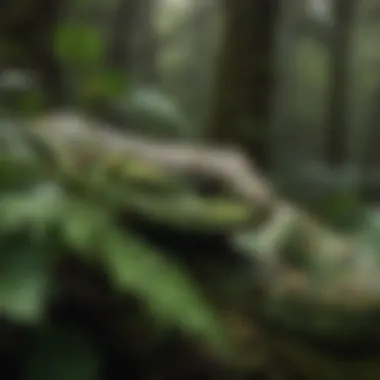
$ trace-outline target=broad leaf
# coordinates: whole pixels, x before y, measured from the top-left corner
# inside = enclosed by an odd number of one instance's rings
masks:
[[[83,77],[80,88],[82,98],[88,102],[91,102],[92,100],[105,99],[109,99],[113,97],[122,95],[125,91],[125,83],[126,79],[123,73],[111,70],[100,70],[102,71],[97,71],[93,74],[89,74]]]
[[[228,352],[229,348],[224,329],[211,306],[203,296],[196,283],[190,277],[183,268],[168,260],[161,252],[157,252],[154,248],[140,241],[134,236],[112,229],[100,248],[103,252],[104,264],[117,287],[124,292],[132,292],[138,295],[147,302],[154,316],[171,325],[176,325],[191,334],[203,338],[218,351],[224,354]]]
[[[46,300],[49,295],[49,271],[52,258],[52,253],[46,247],[42,247],[27,245],[25,242],[17,243],[14,240],[7,244],[3,243],[0,248],[0,311],[13,320],[23,323],[37,323],[43,315]]]
[[[55,53],[58,59],[74,68],[81,69],[91,67],[98,67],[102,62],[105,52],[104,42],[101,34],[97,28],[88,26],[84,24],[67,23],[58,27],[55,37]]]
[[[128,120],[128,129],[150,137],[170,139],[187,139],[193,137],[194,130],[188,122],[180,106],[163,92],[153,87],[136,87],[129,92],[126,97],[113,103],[113,108],[115,111],[126,115],[126,120]]]
[[[59,223],[59,227],[64,241],[68,246],[78,250],[78,252],[90,258],[94,257],[93,253],[99,245],[111,223],[109,215],[106,210],[89,203],[72,200],[67,205],[66,209],[61,212]]]
[[[0,231],[5,232],[16,231],[26,227],[33,234],[40,237],[44,234],[52,223],[55,222],[66,205],[66,197],[62,190],[54,184],[46,183],[24,192],[3,194],[0,199],[0,216],[1,218]]]

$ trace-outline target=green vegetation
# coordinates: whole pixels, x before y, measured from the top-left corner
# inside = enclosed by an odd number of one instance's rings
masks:
[[[376,154],[366,162],[363,157],[377,136],[362,144],[356,119],[341,129],[343,141],[350,141],[343,167],[330,167],[324,149],[332,129],[328,122],[328,92],[334,79],[329,74],[334,49],[324,41],[332,29],[329,23],[296,9],[290,26],[282,32],[302,34],[287,46],[295,55],[280,92],[288,98],[276,110],[271,108],[277,78],[272,71],[275,48],[273,31],[280,2],[237,0],[218,8],[194,2],[194,13],[189,2],[165,3],[154,19],[155,0],[68,3],[66,11],[59,0],[21,0],[5,5],[10,17],[0,16],[0,91],[0,378],[15,380],[222,379],[378,380],[380,371],[377,346],[380,338],[378,320],[380,300],[379,213],[377,205],[368,201],[367,168],[376,165]],[[377,124],[372,105],[357,100],[375,97],[379,82],[374,35],[379,27],[359,19],[354,52],[359,57],[352,70],[357,81],[349,83],[356,91],[343,112],[361,117],[370,113],[368,131]],[[220,24],[225,15],[227,24],[221,39],[222,55],[211,63]],[[212,63],[216,64],[214,104],[208,101]],[[238,150],[220,150],[202,145],[211,133],[209,145],[234,144]],[[303,18],[312,24],[313,33],[300,32]],[[272,112],[278,112],[278,130],[272,129]],[[260,172],[273,183],[267,185]]]

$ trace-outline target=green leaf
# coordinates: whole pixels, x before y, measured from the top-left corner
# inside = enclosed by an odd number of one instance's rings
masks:
[[[185,270],[175,263],[167,259],[163,253],[144,243],[126,231],[120,231],[110,218],[108,213],[95,205],[80,201],[69,206],[61,219],[61,230],[66,244],[80,250],[77,254],[89,260],[101,260],[105,269],[109,274],[117,289],[124,293],[132,293],[140,297],[147,304],[155,318],[168,325],[177,326],[190,333],[202,337],[217,350],[222,354],[227,353],[229,348],[228,341],[225,335],[225,330],[213,309],[203,296],[201,291]]]
[[[22,228],[26,227],[30,228],[30,232],[36,236],[41,238],[47,229],[58,217],[66,205],[66,199],[64,194],[59,187],[54,184],[48,183],[37,186],[33,189],[18,193],[3,194],[0,199],[0,209],[1,225],[0,232],[5,232],[16,231]]]
[[[90,67],[97,67],[102,64],[105,53],[105,45],[100,32],[97,28],[88,26],[84,24],[78,24],[68,23],[58,27],[55,37],[55,56],[62,62],[69,65],[74,68],[83,69]]]
[[[0,310],[7,316],[15,321],[23,323],[37,323],[43,316],[45,302],[49,294],[49,272],[52,256],[51,252],[44,247],[33,246],[25,244],[25,242],[19,243],[12,241],[7,244],[2,243],[0,254]]]
[[[112,106],[115,112],[125,113],[130,121],[128,128],[133,128],[137,132],[151,137],[168,139],[166,138],[186,139],[194,137],[195,130],[189,123],[180,105],[175,102],[175,100],[169,97],[162,91],[153,87],[143,86],[134,87],[122,98],[114,102]]]
[[[96,72],[94,75],[89,74],[83,77],[80,88],[81,96],[85,101],[90,102],[93,100],[104,99],[109,99],[122,94],[125,92],[126,83],[126,79],[124,73],[109,70],[107,71]]]
[[[71,200],[67,205],[66,209],[62,211],[59,222],[59,226],[64,240],[67,245],[78,250],[81,253],[88,257],[93,257],[93,249],[97,247],[99,243],[103,238],[104,232],[110,224],[109,214],[105,210],[90,203]]]
[[[161,252],[157,252],[154,248],[140,241],[134,236],[112,229],[100,248],[103,252],[104,264],[117,287],[124,292],[132,292],[144,299],[155,317],[167,324],[178,326],[186,332],[204,339],[209,344],[218,352],[222,354],[228,353],[230,348],[224,329],[214,310],[203,296],[201,291],[185,270],[175,263],[167,259]]]
[[[98,356],[96,352],[89,342],[76,331],[62,329],[58,330],[46,329],[41,331],[33,341],[33,346],[26,360],[24,368],[23,379],[28,380],[95,380],[99,378],[100,365]]]
[[[65,216],[61,220],[61,228],[66,244],[80,249],[79,254],[84,255],[89,259],[100,259],[115,285],[122,292],[136,294],[147,303],[154,316],[165,323],[178,326],[191,333],[204,337],[219,350],[227,351],[228,346],[223,327],[211,307],[203,296],[195,281],[193,281],[183,268],[168,260],[162,252],[158,252],[125,231],[119,231],[108,216],[107,212],[102,210],[94,205],[78,202],[67,208]]]

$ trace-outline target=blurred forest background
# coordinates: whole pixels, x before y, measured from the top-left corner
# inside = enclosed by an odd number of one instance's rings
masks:
[[[215,146],[241,150],[282,196],[308,211],[313,219],[346,236],[358,234],[378,253],[380,184],[380,0],[7,0],[0,5],[0,121],[2,132],[15,129],[20,119],[30,121],[56,111],[89,116],[107,129],[163,143]],[[359,379],[380,379],[380,339],[376,329],[379,309],[374,310],[350,336],[349,319],[342,315],[347,324],[343,330],[335,325],[327,336],[318,327],[304,328],[315,317],[295,307],[288,310],[299,319],[290,329],[280,311],[272,324],[261,311],[267,299],[262,294],[262,281],[271,281],[278,272],[268,273],[246,253],[246,245],[230,242],[244,216],[244,208],[215,207],[207,225],[179,227],[182,209],[173,193],[151,197],[151,189],[136,187],[139,196],[130,201],[132,212],[93,200],[92,184],[80,191],[56,182],[62,193],[28,170],[8,166],[5,153],[0,152],[0,376],[4,379],[46,380],[159,379]],[[203,198],[206,210],[214,195],[228,198],[218,184],[202,179],[189,184]],[[248,243],[251,253],[257,251],[259,237],[251,230]],[[58,231],[41,232],[41,224],[65,226]],[[2,137],[1,151],[10,149]],[[52,131],[60,122],[56,118],[50,125]],[[118,223],[107,220],[110,213]]]

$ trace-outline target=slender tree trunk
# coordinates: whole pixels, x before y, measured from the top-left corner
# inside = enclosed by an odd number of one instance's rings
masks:
[[[138,0],[136,15],[133,26],[134,28],[133,34],[134,46],[133,50],[134,54],[133,61],[133,73],[139,81],[149,84],[155,84],[158,78],[156,56],[157,43],[155,29],[155,20],[156,0]]]
[[[271,140],[270,144],[271,156],[271,169],[278,173],[282,171],[289,165],[294,165],[299,149],[295,149],[296,144],[298,144],[300,132],[297,112],[299,108],[297,105],[298,93],[297,58],[297,52],[300,36],[298,27],[304,15],[304,5],[305,0],[280,0],[279,20],[276,29],[276,50],[275,54],[276,74],[276,81],[274,95],[274,103],[271,127]]]
[[[215,51],[213,47],[215,41],[214,36],[214,32],[216,28],[215,21],[215,15],[217,8],[214,0],[193,0],[189,17],[191,21],[188,31],[189,58],[187,66],[183,73],[183,82],[186,86],[185,105],[188,113],[198,126],[203,124],[209,101],[211,76],[211,68]]]
[[[363,147],[360,154],[360,164],[364,179],[363,192],[366,200],[379,202],[380,186],[380,173],[379,169],[380,165],[380,154],[379,150],[380,142],[380,129],[378,123],[380,116],[379,103],[380,105],[380,87],[373,90],[368,107],[368,121],[364,123],[365,130],[364,131],[365,135],[363,141]]]
[[[279,0],[223,0],[226,13],[226,25],[224,46],[221,53],[219,70],[217,80],[215,105],[211,115],[208,127],[210,139],[225,143],[237,144],[243,147],[250,155],[254,157],[260,166],[267,167],[268,161],[268,144],[271,106],[273,93],[274,77],[273,59],[275,40],[275,27],[279,3]]]
[[[133,21],[136,17],[138,2],[138,0],[119,0],[117,7],[114,13],[114,19],[112,22],[113,27],[110,32],[109,45],[109,62],[110,67],[120,70],[125,71],[130,68],[132,56]]]
[[[120,0],[112,23],[113,27],[110,33],[110,50],[109,63],[112,68],[127,72],[130,76],[139,81],[151,83],[157,81],[156,50],[156,41],[154,29],[154,22],[155,0]]]
[[[379,107],[380,103],[380,87],[373,91],[373,93],[370,106],[368,128],[367,136],[366,140],[364,156],[364,169],[374,169],[379,168],[380,164],[380,153],[379,149],[380,143],[380,130],[379,125],[380,115],[380,111]]]
[[[349,57],[351,42],[351,33],[357,2],[356,0],[335,0],[333,7],[333,13],[335,25],[332,31],[330,39],[331,57],[331,80],[329,108],[328,132],[326,148],[326,157],[328,164],[332,167],[339,167],[347,161],[348,157],[349,141],[348,111],[348,97],[350,85],[349,81],[350,61]]]

